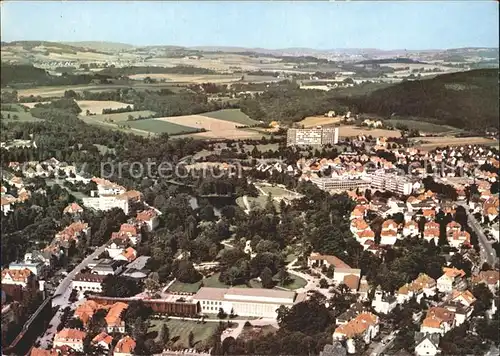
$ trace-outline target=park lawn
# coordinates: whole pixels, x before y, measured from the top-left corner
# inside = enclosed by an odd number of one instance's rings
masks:
[[[142,111],[136,111],[120,113],[108,114],[101,114],[86,116],[88,119],[101,121],[105,122],[105,121],[109,122],[116,123],[126,122],[130,116],[135,118],[142,117],[149,117],[155,114],[155,112],[147,110]],[[85,116],[84,114],[79,116]]]
[[[171,122],[153,119],[146,119],[142,120],[130,121],[126,122],[126,124],[133,128],[154,133],[166,133],[174,135],[179,134],[186,133],[192,133],[197,132],[197,129],[190,127],[177,124]]]
[[[201,281],[194,283],[184,283],[179,281],[175,281],[168,289],[169,292],[186,293],[196,293],[199,289],[201,286]]]
[[[169,319],[168,321],[160,320],[151,320],[148,332],[159,332],[162,325],[165,323],[169,329],[170,337],[171,341],[175,344],[172,346],[186,348],[191,348],[189,344],[189,336],[190,332],[193,332],[195,346],[211,337],[219,324],[218,322],[211,322],[199,323],[195,321],[184,321],[177,319]]]
[[[244,125],[249,125],[247,126],[258,124],[259,122],[250,118],[239,109],[224,109],[222,110],[214,111],[200,114],[198,115],[206,116],[211,118],[223,120],[232,122]]]
[[[99,126],[101,128],[110,130],[119,131],[124,133],[140,135],[141,136],[148,137],[153,134],[149,132],[140,130],[133,130],[119,127],[119,126],[115,124],[97,120],[93,120],[91,116],[79,116],[79,119],[88,124],[91,125]]]
[[[15,104],[2,104],[1,114],[3,118],[2,121],[5,122],[41,122],[45,120],[37,118],[32,116],[29,110],[26,112],[22,106]],[[13,110],[6,110],[7,106],[11,106]],[[17,115],[18,119],[13,119],[14,115]],[[10,115],[10,118],[7,117]]]
[[[424,132],[440,133],[445,132],[458,132],[462,131],[461,129],[446,125],[441,125],[419,120],[405,119],[391,119],[383,121],[395,127],[398,125],[406,125],[409,129],[418,130]]]
[[[288,289],[293,290],[294,290],[305,287],[307,285],[307,281],[304,279],[298,276],[292,275],[290,275],[291,281],[292,279],[291,283],[286,284],[281,287]]]

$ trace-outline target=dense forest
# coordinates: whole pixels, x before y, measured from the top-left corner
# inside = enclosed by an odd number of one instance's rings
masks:
[[[86,74],[75,75],[71,75],[63,73],[61,76],[52,76],[44,70],[30,65],[14,65],[3,63],[1,65],[1,87],[12,86],[20,87],[25,86],[40,86],[44,85],[49,86],[90,84],[95,82],[100,83],[108,83],[110,77],[105,75],[99,74],[90,75]]]
[[[499,110],[498,99],[499,95],[498,84],[498,69],[483,69],[464,72],[441,75],[432,79],[403,82],[393,86],[375,91],[365,96],[348,99],[348,102],[360,112],[374,113],[384,116],[395,114],[401,116],[427,117],[435,119],[436,123],[448,125],[460,128],[494,127],[498,125]]]

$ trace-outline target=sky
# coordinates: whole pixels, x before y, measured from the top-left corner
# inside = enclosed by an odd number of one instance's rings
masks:
[[[273,2],[259,1],[253,2],[227,1],[135,2],[105,1],[1,1],[1,41],[28,40],[61,41],[102,41],[126,43],[137,45],[219,46],[256,47],[272,49],[297,47],[320,49],[353,48],[402,49],[437,49],[467,47],[498,47],[499,38],[498,33],[499,22],[498,1],[492,0],[445,1],[387,1]]]

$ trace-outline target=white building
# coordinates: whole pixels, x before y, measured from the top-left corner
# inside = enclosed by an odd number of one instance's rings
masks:
[[[397,305],[397,299],[393,296],[383,292],[379,286],[375,293],[375,295],[371,305],[377,313],[389,314]]]
[[[76,351],[83,352],[84,340],[87,334],[86,332],[75,329],[64,328],[56,334],[54,338],[53,347],[57,347],[68,346]]]
[[[119,196],[101,196],[97,197],[86,197],[82,199],[84,206],[97,210],[107,211],[115,208],[119,208],[123,210],[125,214],[128,214],[129,208],[129,203],[127,199],[124,199]]]
[[[465,273],[463,270],[459,270],[454,268],[450,268],[444,267],[443,270],[444,274],[437,280],[437,287],[440,292],[447,293],[451,293],[453,289],[457,289],[463,285],[465,281]]]
[[[193,297],[193,302],[199,302],[202,313],[218,313],[221,308],[229,315],[232,311],[234,315],[243,316],[259,317],[276,319],[277,315],[276,310],[282,305],[289,307],[300,302],[305,300],[305,294],[298,294],[294,292],[269,289],[251,288],[252,289],[236,288],[231,288],[230,289],[201,287]]]
[[[72,282],[72,289],[75,289],[81,292],[88,291],[95,292],[99,293],[102,292],[102,284],[106,276],[86,273],[88,274],[78,273],[74,278]]]
[[[435,356],[440,353],[439,344],[439,334],[428,334],[420,332],[415,332],[415,355],[420,356]]]

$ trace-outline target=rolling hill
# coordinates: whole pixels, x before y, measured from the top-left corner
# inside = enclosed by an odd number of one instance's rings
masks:
[[[401,116],[427,117],[433,119],[435,123],[447,125],[455,127],[472,129],[498,126],[499,110],[498,68],[493,69],[482,69],[441,75],[432,79],[403,82],[390,87],[374,91],[364,96],[346,99],[350,105],[356,106],[359,112],[372,113],[384,116],[396,115]]]

